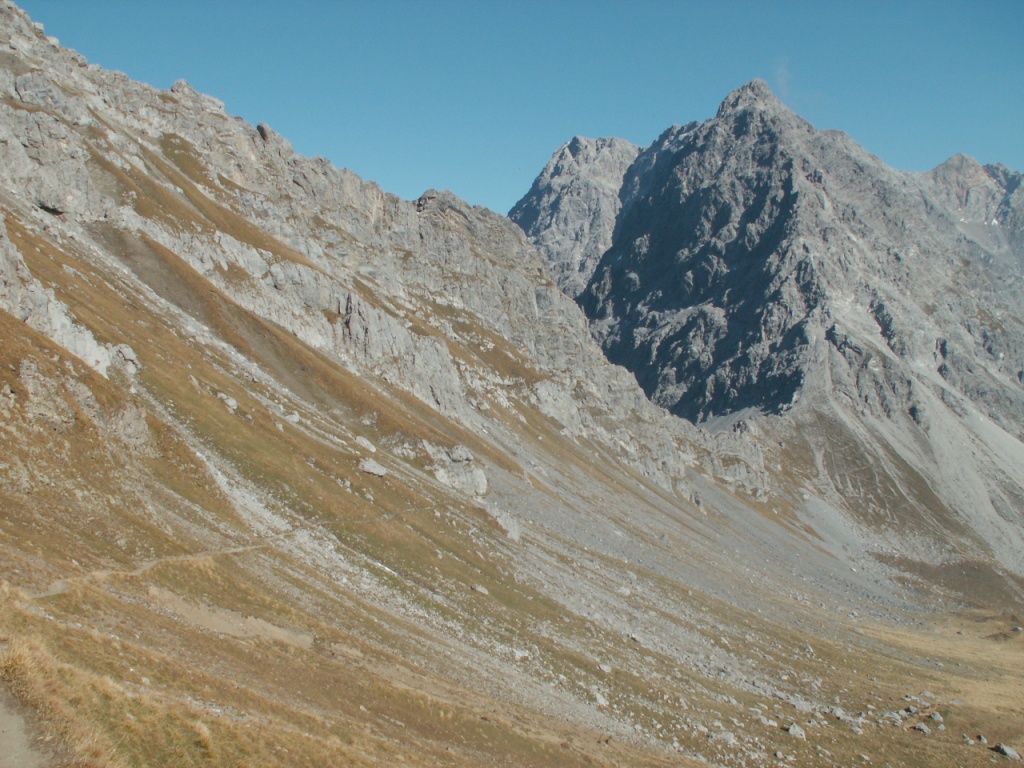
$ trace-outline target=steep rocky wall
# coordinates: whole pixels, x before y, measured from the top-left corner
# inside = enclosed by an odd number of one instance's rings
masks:
[[[670,128],[626,168],[612,173],[599,153],[559,150],[512,214],[558,268],[577,264],[587,248],[601,251],[585,289],[575,295],[608,358],[630,370],[651,400],[678,415],[717,430],[759,423],[769,433],[783,436],[792,424],[849,423],[855,450],[837,433],[826,441],[827,468],[817,459],[819,479],[864,522],[872,519],[867,509],[889,507],[910,526],[919,507],[943,507],[946,533],[967,521],[1004,562],[1021,562],[1005,541],[1020,542],[1023,509],[1004,502],[1005,487],[1020,485],[1005,459],[1016,465],[1024,453],[1024,347],[1024,277],[1020,245],[1020,174],[958,156],[926,175],[894,171],[842,133],[818,130],[783,106],[763,83],[755,81],[728,95],[712,120]],[[891,475],[897,488],[884,503],[868,500],[873,492],[858,476],[865,463]],[[606,204],[611,194],[582,196],[576,191],[621,178],[614,205]],[[922,485],[938,491],[937,499],[914,501],[910,488]],[[979,415],[999,425],[995,431],[978,425]],[[615,146],[606,140],[586,146]]]

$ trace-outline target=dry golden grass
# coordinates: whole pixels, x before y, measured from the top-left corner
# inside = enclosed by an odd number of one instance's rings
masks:
[[[94,697],[111,696],[113,687],[104,681],[89,681],[95,685],[83,686],[85,676],[73,667],[61,664],[48,653],[36,638],[13,637],[0,652],[0,677],[22,704],[34,710],[45,727],[50,738],[56,737],[77,758],[73,764],[82,768],[119,768],[128,764],[114,756],[115,746],[80,713],[80,706],[94,703]]]
[[[962,719],[982,723],[989,734],[1009,743],[1020,743],[1024,738],[1024,633],[1014,631],[1014,627],[1021,625],[1021,617],[1013,614],[999,614],[975,610],[967,613],[933,617],[918,631],[889,627],[867,627],[863,633],[915,657],[930,659],[943,665],[930,676],[936,692],[948,699],[958,699],[963,702]]]
[[[209,197],[193,183],[189,176],[147,148],[142,147],[142,153],[158,174],[182,191],[185,199],[191,207],[190,219],[202,218],[217,230],[230,235],[239,241],[268,252],[280,260],[301,264],[312,269],[317,269],[303,255],[274,238],[224,204]],[[199,173],[197,163],[191,162],[197,155],[194,149],[178,137],[177,141],[165,138],[165,147],[175,147],[174,158],[192,173]],[[157,199],[166,198],[170,193],[161,187],[163,194]]]
[[[145,404],[4,314],[0,370],[19,403],[8,426],[18,432],[17,451],[35,470],[26,494],[5,494],[3,575],[29,591],[5,595],[0,630],[6,644],[4,675],[18,696],[84,765],[359,765],[363,764],[476,765],[494,761],[536,766],[661,762],[623,744],[601,744],[598,734],[519,709],[415,667],[387,648],[415,650],[423,630],[344,590],[250,534],[174,427],[149,414],[152,453],[124,452],[75,403],[70,382],[87,385],[105,413]],[[354,476],[351,494],[336,482],[351,475],[354,457],[276,419],[224,366],[216,350],[198,349],[177,335],[167,321],[124,299],[112,277],[74,263],[70,256],[9,218],[9,230],[36,275],[62,296],[74,295],[77,315],[100,339],[134,345],[144,366],[138,382],[216,453],[227,458],[256,486],[283,497],[291,511],[358,543],[364,556],[378,558],[403,575],[387,583],[413,601],[442,585],[484,583],[491,585],[497,613],[477,618],[427,601],[422,606],[482,634],[502,611],[509,626],[528,624],[523,596],[505,582],[500,564],[482,556],[468,532],[438,531],[429,510],[462,504],[428,486]],[[141,240],[150,264],[190,294],[204,320],[269,369],[292,378],[305,396],[353,425],[373,415],[367,434],[374,440],[430,438],[445,445],[462,432],[403,394],[390,400],[272,326],[254,318],[213,292],[169,253]],[[17,372],[28,358],[48,380],[62,382],[48,395],[75,414],[72,425],[56,439],[20,410],[31,399]],[[212,393],[227,392],[240,402],[234,415]],[[248,630],[224,633],[225,622],[241,622]],[[53,456],[55,439],[68,444]],[[373,490],[373,505],[358,493]],[[205,552],[217,541],[224,553]]]
[[[87,584],[45,601],[49,616],[41,618],[26,596],[5,590],[0,603],[0,634],[8,643],[0,662],[4,681],[84,765],[349,765],[391,764],[430,765],[476,765],[496,759],[516,765],[608,765],[601,755],[633,764],[669,764],[653,755],[649,761],[627,745],[601,746],[598,736],[564,723],[556,731],[532,714],[416,671],[397,657],[384,655],[363,640],[330,630],[336,641],[308,649],[257,638],[221,639],[196,624],[170,619]],[[118,629],[85,627],[61,618],[117,615]],[[354,650],[343,654],[329,649],[348,647]]]
[[[205,165],[201,162],[198,153],[186,140],[175,134],[164,134],[157,143],[166,158],[172,162],[175,167],[195,183],[211,189],[216,188]]]

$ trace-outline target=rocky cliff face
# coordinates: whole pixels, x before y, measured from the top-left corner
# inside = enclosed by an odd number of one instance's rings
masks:
[[[530,191],[510,212],[509,218],[518,224],[545,255],[562,291],[575,299],[586,287],[602,255],[611,245],[615,223],[622,205],[619,194],[625,173],[635,160],[641,148],[619,139],[594,140],[576,137],[558,150],[535,181]]]
[[[1007,455],[1019,467],[1024,419],[1024,291],[1020,175],[1001,166],[984,167],[960,155],[926,175],[893,171],[841,133],[817,130],[781,104],[763,82],[755,81],[727,96],[714,119],[667,130],[624,171],[616,205],[594,195],[582,206],[572,190],[619,177],[594,155],[593,165],[564,163],[568,148],[562,148],[512,214],[560,269],[588,248],[574,237],[584,227],[595,234],[592,247],[603,252],[576,298],[609,359],[630,369],[652,401],[693,422],[726,425],[758,415],[790,414],[787,419],[759,421],[768,431],[838,419],[845,427],[814,450],[845,453],[858,444],[875,466],[888,468],[897,487],[907,484],[889,454],[900,457],[938,495],[951,518],[992,530],[984,538],[1016,560],[998,541],[1005,535],[1017,538],[1023,510],[1004,490],[1018,470],[996,469]],[[893,521],[930,518],[937,504],[922,497]],[[826,462],[837,494],[856,486],[839,462]],[[998,438],[975,428],[976,418],[991,419],[1005,435]],[[895,502],[876,499],[860,509],[890,515]],[[537,230],[537,221],[547,221],[552,231]],[[983,448],[960,451],[964,441]],[[993,483],[976,479],[996,475],[1003,478]],[[555,191],[567,189],[568,205]]]
[[[888,355],[907,364],[938,355],[943,378],[977,397],[1001,424],[1015,431],[1022,422],[1022,326],[1013,319],[1005,330],[1001,319],[1020,306],[1020,174],[957,157],[925,176],[892,171],[840,133],[818,131],[783,106],[763,83],[756,81],[729,95],[712,121],[669,129],[625,171],[615,205],[594,195],[587,206],[571,191],[562,199],[555,190],[588,186],[596,176],[609,186],[622,170],[609,174],[606,162],[565,164],[563,147],[511,214],[557,264],[572,263],[585,248],[604,249],[578,298],[609,358],[631,369],[651,399],[678,414],[697,422],[750,408],[773,414],[789,409],[807,390],[826,385],[860,401],[867,393],[849,384],[881,336]],[[883,410],[913,406],[895,392],[908,386],[890,379],[881,385],[891,393]],[[575,239],[583,226],[596,233],[589,245]],[[956,364],[942,350],[953,346]]]

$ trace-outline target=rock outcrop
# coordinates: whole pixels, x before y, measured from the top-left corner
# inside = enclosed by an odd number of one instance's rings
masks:
[[[518,224],[546,256],[562,291],[573,298],[579,295],[589,282],[600,258],[611,245],[614,227],[622,205],[619,195],[625,174],[636,158],[641,149],[621,139],[591,139],[576,137],[558,150],[535,181],[530,191],[509,213],[509,218]]]
[[[573,190],[594,176],[611,180],[599,158],[567,167],[562,148],[512,214],[558,266],[590,247],[603,253],[579,300],[610,359],[631,369],[652,400],[695,422],[748,409],[779,414],[810,389],[833,389],[883,412],[912,407],[906,366],[936,355],[942,376],[1014,432],[1024,420],[1022,326],[1010,317],[1020,303],[1021,175],[958,156],[927,175],[894,172],[840,133],[816,130],[785,107],[757,80],[728,96],[714,119],[668,130],[630,165],[617,194],[621,209],[596,196],[580,206]],[[883,357],[897,360],[876,383],[857,373],[878,351],[878,336],[884,344]],[[569,233],[593,231],[590,242],[578,243]],[[536,225],[549,220],[552,232]]]

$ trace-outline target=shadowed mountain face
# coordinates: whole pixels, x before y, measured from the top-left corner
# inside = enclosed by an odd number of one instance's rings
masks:
[[[1013,307],[1021,307],[1021,175],[998,166],[985,168],[960,155],[924,176],[893,171],[839,132],[819,131],[784,107],[761,81],[755,81],[729,95],[713,120],[669,129],[622,173],[617,208],[604,202],[579,214],[593,231],[614,231],[577,298],[609,359],[630,369],[651,399],[676,414],[697,422],[747,409],[780,414],[811,390],[842,395],[881,411],[913,408],[914,367],[925,362],[960,393],[979,402],[1003,425],[1016,432],[1024,414],[1022,326]],[[550,191],[610,182],[606,166],[563,166],[564,179],[549,167],[511,214],[557,266],[570,258],[558,237],[536,223],[557,227],[564,216],[562,200]],[[861,375],[881,345],[892,365],[878,381]],[[591,223],[598,209],[616,220]]]

